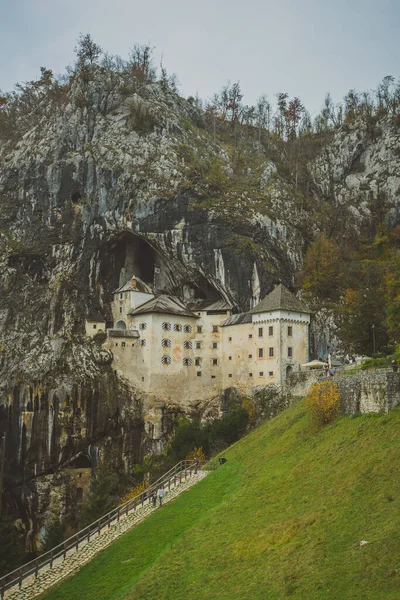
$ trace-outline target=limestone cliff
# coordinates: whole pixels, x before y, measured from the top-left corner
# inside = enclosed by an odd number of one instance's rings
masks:
[[[59,476],[59,469],[83,452],[95,466],[100,459],[123,472],[160,444],[146,432],[141,393],[118,379],[112,368],[112,355],[100,347],[99,341],[85,336],[85,319],[96,313],[110,322],[112,291],[134,273],[158,292],[201,298],[226,297],[240,310],[249,309],[251,297],[265,295],[278,280],[292,287],[302,263],[307,231],[314,235],[313,206],[298,203],[299,190],[280,175],[267,150],[257,142],[248,140],[232,154],[224,145],[215,143],[204,127],[202,111],[194,103],[183,99],[164,82],[128,86],[123,74],[98,68],[85,75],[74,74],[57,93],[46,94],[0,141],[0,403],[2,432],[8,431],[6,480],[8,495],[33,515],[38,505],[38,485],[49,490]],[[310,167],[311,190],[316,206],[324,198],[345,207],[353,233],[362,222],[368,195],[384,191],[394,200],[398,198],[398,135],[394,125],[382,121],[373,135],[359,128],[340,132]],[[168,435],[173,417],[166,407],[160,406],[164,435]],[[182,398],[182,409],[190,414],[208,409]],[[40,513],[49,510],[50,500],[39,508]],[[397,219],[397,208],[390,213]]]

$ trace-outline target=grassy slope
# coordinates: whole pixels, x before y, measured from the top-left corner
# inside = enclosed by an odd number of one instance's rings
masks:
[[[41,600],[137,600],[153,598],[159,600],[285,599],[289,597],[303,600],[316,599],[365,600],[400,599],[400,535],[398,526],[400,513],[400,408],[385,416],[367,415],[355,418],[345,417],[320,432],[313,432],[301,404],[292,407],[243,439],[224,453],[228,461],[191,490],[157,512],[102,553],[74,577],[42,596]],[[360,549],[360,540],[368,540],[368,545]]]

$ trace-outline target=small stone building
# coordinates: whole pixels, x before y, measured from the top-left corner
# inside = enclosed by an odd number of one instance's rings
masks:
[[[97,313],[91,313],[87,318],[85,322],[85,331],[86,335],[90,337],[94,337],[98,333],[104,333],[106,330],[106,322],[103,316]]]

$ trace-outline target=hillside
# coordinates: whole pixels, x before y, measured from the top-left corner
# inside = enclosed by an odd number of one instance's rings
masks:
[[[100,600],[181,599],[200,600],[285,599],[338,599],[355,600],[398,599],[400,586],[400,536],[398,528],[400,489],[398,470],[400,455],[400,409],[396,408],[387,415],[367,415],[340,418],[337,422],[321,431],[313,431],[301,403],[292,407],[241,440],[224,453],[229,461],[171,504],[166,506],[104,551],[74,577],[40,597],[41,600]],[[360,548],[360,540],[366,540],[369,544]]]

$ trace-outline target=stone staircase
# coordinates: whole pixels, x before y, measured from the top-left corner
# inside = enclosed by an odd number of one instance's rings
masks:
[[[46,567],[41,570],[36,579],[34,575],[24,579],[21,590],[17,585],[5,592],[4,597],[8,600],[31,600],[52,586],[60,582],[67,577],[75,573],[98,553],[138,523],[142,521],[150,514],[159,508],[157,498],[157,504],[155,508],[148,500],[140,507],[125,516],[121,515],[119,522],[112,523],[110,527],[106,525],[88,541],[84,540],[78,544],[78,548],[67,551],[65,559],[61,557],[54,561],[52,568]],[[167,491],[163,499],[163,505],[171,501],[177,496],[192,486],[207,475],[207,471],[199,471],[180,483],[178,482]]]

